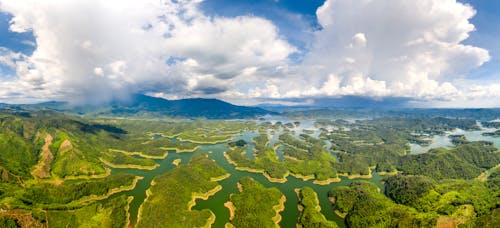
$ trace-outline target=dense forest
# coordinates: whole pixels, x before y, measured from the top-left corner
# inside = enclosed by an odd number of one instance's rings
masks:
[[[218,219],[228,219],[227,226],[244,227],[273,227],[283,219],[296,221],[298,227],[335,227],[345,225],[326,218],[332,209],[350,227],[459,227],[494,227],[500,223],[500,153],[496,144],[486,141],[472,141],[462,134],[450,134],[456,129],[474,131],[488,127],[483,136],[494,137],[498,131],[496,122],[482,121],[480,125],[475,119],[448,117],[431,113],[417,115],[383,115],[378,118],[349,121],[334,118],[316,119],[309,122],[293,121],[242,120],[234,121],[212,120],[190,120],[167,118],[118,118],[107,116],[88,118],[44,110],[3,109],[0,113],[0,227],[106,227],[122,227],[130,225],[130,208],[133,197],[128,195],[146,173],[165,166],[165,159],[182,154],[181,164],[173,165],[147,182],[147,198],[139,203],[139,219],[135,227],[150,227],[160,224],[171,227],[192,227],[211,226]],[[217,218],[211,209],[193,209],[198,199],[207,200],[219,192],[227,193],[226,206],[232,210],[231,218]],[[295,210],[299,209],[297,218],[282,218],[285,190],[266,187],[274,182],[296,191]],[[412,144],[427,146],[431,144],[433,136],[443,136],[451,142],[447,148],[434,148],[424,153],[413,154],[410,149]],[[236,192],[220,191],[229,170],[224,164],[236,167],[238,179],[233,182]],[[327,185],[328,194],[319,194],[313,188],[287,185],[290,178],[298,178],[299,183],[310,180],[312,185]],[[382,176],[382,184],[371,179],[375,173]],[[249,171],[267,179],[248,178]],[[141,175],[127,173],[127,170],[140,170]],[[221,160],[217,160],[215,153],[220,153]]]
[[[196,154],[187,165],[182,165],[163,175],[158,176],[154,179],[154,183],[148,191],[148,197],[140,209],[139,220],[138,227],[155,227],[159,226],[172,227],[201,227],[213,223],[214,215],[210,210],[191,210],[196,198],[207,198],[218,191],[220,186],[217,182],[212,181],[212,178],[216,178],[224,175],[227,173],[212,160],[208,159],[205,154]]]

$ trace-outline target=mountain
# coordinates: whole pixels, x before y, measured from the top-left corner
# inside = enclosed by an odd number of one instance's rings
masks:
[[[257,116],[276,113],[260,108],[256,107],[237,106],[217,99],[210,99],[198,98],[174,100],[170,100],[148,96],[140,94],[136,94],[126,101],[114,101],[107,105],[93,106],[79,106],[73,107],[64,102],[48,102],[36,104],[36,106],[60,111],[71,112],[82,114],[87,114],[91,113],[109,115],[154,115],[152,116],[162,115],[174,117],[195,118],[220,119],[237,119],[252,118]]]

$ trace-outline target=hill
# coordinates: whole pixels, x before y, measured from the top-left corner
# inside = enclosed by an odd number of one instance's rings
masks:
[[[170,100],[137,94],[133,96],[128,101],[114,101],[109,104],[97,106],[71,106],[67,103],[63,102],[47,102],[33,105],[40,108],[46,108],[59,111],[83,114],[91,114],[89,113],[108,115],[122,115],[126,116],[133,115],[154,115],[152,116],[162,115],[174,117],[195,118],[220,119],[238,119],[251,118],[262,115],[274,113],[257,107],[237,106],[221,100],[215,99],[196,98],[175,100]]]

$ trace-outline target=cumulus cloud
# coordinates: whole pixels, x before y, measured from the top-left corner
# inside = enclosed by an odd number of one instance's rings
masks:
[[[305,56],[303,64],[295,68],[295,74],[304,75],[303,83],[297,83],[299,87],[287,86],[288,82],[278,82],[272,85],[267,84],[258,91],[271,97],[276,97],[278,92],[282,97],[335,96],[352,95],[382,97],[387,96],[410,97],[417,99],[453,99],[458,96],[467,96],[469,90],[465,88],[457,88],[454,81],[463,78],[470,70],[478,67],[490,59],[488,51],[481,48],[463,44],[463,42],[475,28],[468,20],[475,15],[475,11],[471,6],[451,0],[430,0],[412,1],[390,0],[362,0],[358,1],[342,0],[328,0],[317,11],[317,17],[322,29],[315,33],[311,48]],[[278,87],[282,89],[277,92],[274,88]]]
[[[104,102],[138,92],[146,92],[172,98],[195,96],[214,97],[240,101],[249,98],[254,100],[351,96],[388,97],[405,97],[420,100],[451,101],[498,98],[498,82],[488,86],[467,78],[468,83],[463,83],[469,71],[480,66],[490,59],[488,51],[479,47],[463,44],[475,27],[469,20],[477,13],[471,6],[452,0],[423,0],[415,1],[393,0],[328,0],[317,11],[317,18],[321,29],[313,33],[308,50],[301,50],[302,62],[290,61],[289,55],[299,51],[285,40],[271,21],[253,16],[225,17],[207,16],[198,8],[201,0],[109,0],[105,1],[93,0],[82,1],[72,0],[0,0],[0,10],[13,14],[10,30],[16,32],[32,31],[36,39],[36,50],[29,56],[0,49],[0,64],[15,70],[17,78],[0,82],[0,98],[19,98],[70,99],[75,102]]]
[[[40,1],[34,0],[19,1],[15,0],[0,0],[0,9],[13,15],[10,30],[16,32],[33,32],[37,45],[33,54],[22,59],[3,55],[2,64],[11,66],[16,64],[18,79],[2,84],[4,96],[14,90],[28,96],[45,97],[45,99],[72,98],[72,102],[104,102],[136,92],[163,92],[183,95],[224,92],[228,84],[220,82],[243,74],[263,72],[286,62],[288,55],[296,50],[278,35],[277,29],[271,22],[261,18],[247,16],[234,18],[206,17],[198,8],[199,0],[168,1],[148,0],[142,1],[124,0],[97,1],[55,0]],[[19,84],[27,85],[28,89],[23,91],[17,91],[17,87],[7,88]]]

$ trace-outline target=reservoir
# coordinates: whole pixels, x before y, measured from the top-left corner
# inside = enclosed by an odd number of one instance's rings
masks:
[[[279,224],[283,227],[295,227],[299,214],[298,207],[298,198],[294,190],[297,188],[310,187],[318,194],[321,210],[327,219],[334,221],[341,227],[345,227],[344,220],[334,213],[332,205],[328,198],[328,192],[338,186],[343,186],[348,185],[354,180],[365,180],[376,184],[383,192],[382,177],[373,171],[371,179],[348,179],[342,176],[340,182],[335,182],[328,185],[323,185],[313,184],[313,180],[305,181],[288,175],[286,183],[277,183],[269,182],[262,174],[236,170],[234,166],[227,161],[223,154],[224,152],[229,150],[226,143],[221,143],[213,145],[202,145],[196,152],[176,153],[170,150],[166,158],[154,160],[161,165],[153,170],[123,169],[112,168],[112,173],[130,173],[145,178],[138,182],[136,187],[132,190],[119,194],[125,194],[134,197],[130,205],[129,211],[131,224],[135,224],[137,220],[138,209],[143,202],[146,196],[146,192],[155,176],[165,173],[174,168],[172,161],[176,159],[181,159],[181,164],[186,164],[194,154],[200,153],[204,153],[214,160],[232,176],[219,182],[223,188],[213,196],[206,200],[197,200],[193,210],[209,209],[217,216],[213,227],[224,227],[225,223],[229,221],[229,211],[223,204],[229,200],[230,194],[238,194],[237,183],[241,178],[247,176],[251,177],[266,187],[274,187],[280,190],[286,197],[285,209],[281,212],[282,220]],[[432,137],[432,142],[428,147],[423,147],[411,143],[412,153],[423,153],[432,148],[443,147],[451,147],[452,145],[448,136],[454,134],[463,134],[470,141],[483,140],[495,142],[496,147],[500,147],[500,138],[496,138],[488,136],[482,136],[482,132],[491,132],[496,129],[483,129],[479,131],[465,131],[458,129],[447,133],[443,135],[436,135]],[[253,145],[252,138],[260,135],[256,132],[247,132],[239,133],[234,140],[243,139],[251,144],[245,148],[247,157],[253,157]],[[313,129],[316,131],[311,135],[318,137],[318,130],[313,127],[311,122],[304,121],[299,127],[295,128],[293,133],[296,137],[306,129]],[[279,130],[270,136],[270,143],[273,144],[278,140]],[[282,155],[278,148],[277,155],[281,161]],[[328,147],[331,142],[326,142]]]
[[[229,200],[230,194],[238,194],[237,183],[241,178],[247,176],[251,177],[262,184],[266,187],[274,187],[280,190],[286,197],[285,210],[281,212],[282,220],[280,224],[283,227],[295,227],[296,221],[299,215],[298,207],[298,198],[294,190],[297,188],[310,187],[314,189],[318,195],[322,213],[330,220],[337,222],[341,227],[345,227],[343,220],[335,214],[328,198],[328,192],[337,186],[349,185],[353,181],[342,176],[342,181],[325,185],[321,185],[313,184],[313,180],[305,181],[296,178],[292,176],[287,176],[287,182],[283,183],[277,183],[269,182],[262,174],[236,170],[234,166],[227,161],[223,154],[224,152],[229,150],[225,142],[213,145],[202,145],[196,152],[176,153],[170,150],[168,156],[164,159],[159,159],[155,160],[160,166],[153,170],[125,169],[113,168],[111,173],[130,173],[145,178],[138,182],[136,187],[132,190],[119,194],[125,194],[134,197],[130,205],[129,211],[131,224],[135,224],[137,220],[138,209],[146,197],[146,192],[155,176],[165,173],[174,168],[172,161],[176,159],[182,159],[181,164],[186,164],[194,154],[200,153],[204,153],[214,160],[232,176],[219,182],[223,188],[213,196],[206,200],[197,200],[193,210],[210,209],[216,216],[216,220],[212,227],[224,227],[224,224],[229,221],[229,211],[223,204]],[[258,135],[256,132],[244,132],[234,139],[242,139],[250,143],[252,138]],[[376,172],[372,172],[372,179],[363,179],[374,183],[382,189],[381,178]],[[253,142],[246,148],[247,156],[253,156]]]

